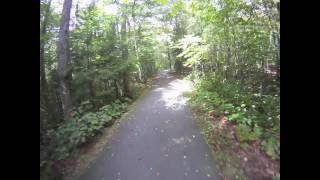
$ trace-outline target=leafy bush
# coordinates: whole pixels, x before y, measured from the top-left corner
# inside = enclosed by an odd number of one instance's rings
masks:
[[[90,112],[80,117],[79,109],[73,113],[73,118],[66,122],[56,129],[48,131],[48,136],[51,137],[52,141],[51,145],[53,150],[52,159],[56,159],[59,160],[67,158],[72,150],[76,148],[79,145],[86,142],[89,138],[94,136],[98,132],[107,124],[108,125],[114,118],[118,118],[125,110],[127,106],[127,102],[122,102],[117,100],[110,105],[106,105],[102,107],[99,111],[94,113]]]
[[[236,136],[242,147],[250,146],[247,143],[261,138],[261,149],[267,153],[272,159],[280,159],[280,143],[276,139],[280,132],[280,96],[276,93],[271,93],[267,95],[261,95],[256,88],[241,88],[237,82],[224,82],[213,75],[197,76],[195,72],[190,78],[192,78],[195,85],[195,91],[193,91],[190,100],[189,98],[190,103],[200,108],[203,112],[208,113],[214,112],[215,115],[223,115],[227,116],[228,121],[236,124]]]
[[[250,127],[244,124],[238,124],[236,127],[236,136],[239,142],[252,141],[258,139],[261,134],[261,129],[259,128],[254,128],[254,131],[252,131]]]
[[[95,135],[95,133],[103,127],[104,123],[110,120],[112,118],[109,116],[104,117],[106,118],[100,118],[94,113],[87,113],[82,117],[78,119],[72,119],[65,123],[57,129],[50,132],[52,137],[56,141],[55,144],[56,148],[55,149],[54,158],[58,159],[58,160],[66,158],[69,155],[70,151],[80,144],[86,142],[87,139]]]
[[[237,121],[239,122],[243,121],[244,117],[245,118],[243,113],[239,112],[241,113],[237,113],[231,114],[232,115],[228,116],[228,120],[231,121]]]
[[[235,107],[234,106],[233,104],[229,103],[225,104],[222,105],[220,110],[223,111],[233,111]]]
[[[110,105],[103,106],[100,110],[101,111],[112,117],[116,118],[120,116],[125,110],[127,106],[127,103],[126,102],[122,103],[121,101],[117,100]]]
[[[263,149],[266,153],[268,155],[273,159],[279,159],[280,157],[280,145],[279,141],[277,141],[274,137],[271,137],[267,138],[268,139],[262,141],[261,145],[262,151]]]
[[[228,115],[228,119],[232,122],[246,124],[251,127],[258,126],[266,129],[271,130],[275,133],[279,133],[280,127],[280,100],[279,96],[275,95],[262,95],[258,93],[253,93],[249,91],[244,91],[237,83],[223,82],[219,79],[214,76],[208,75],[197,80],[195,85],[196,89],[191,99],[192,103],[199,104],[202,106],[202,110],[206,112],[215,111],[218,115],[223,113]]]
[[[89,102],[91,101],[83,101],[83,103],[82,101],[78,107],[73,109],[72,116],[75,118],[79,118],[85,114],[87,112],[88,112],[93,109],[93,105]]]

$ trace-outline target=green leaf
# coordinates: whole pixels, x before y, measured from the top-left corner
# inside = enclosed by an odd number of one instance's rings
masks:
[[[236,113],[234,114],[230,114],[232,115],[228,116],[228,120],[231,121],[235,121],[240,120],[244,118],[242,114],[240,113]]]
[[[262,148],[266,153],[268,155],[273,159],[279,159],[280,157],[280,144],[275,138],[271,137],[263,141],[262,142],[261,144]]]
[[[252,141],[257,139],[258,137],[256,136],[258,135],[253,132],[252,132],[250,127],[244,124],[238,124],[236,127],[236,136],[239,142]]]
[[[157,3],[161,5],[163,5],[168,4],[168,0],[155,0],[156,2]]]

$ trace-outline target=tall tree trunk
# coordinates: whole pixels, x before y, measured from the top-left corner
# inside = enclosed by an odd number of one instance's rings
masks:
[[[134,49],[136,58],[138,62],[140,62],[139,55],[138,51],[138,47],[136,31],[136,25],[135,10],[136,0],[134,0],[133,3],[132,7],[131,12],[133,23],[133,28],[134,44]],[[139,80],[141,83],[142,81],[142,76],[140,63],[138,64]]]
[[[116,97],[116,99],[119,99],[120,97],[118,85],[116,80],[113,80],[114,84],[115,91]]]
[[[42,97],[44,101],[44,104],[47,109],[47,111],[51,120],[56,120],[56,116],[52,104],[49,99],[49,93],[47,79],[45,69],[45,64],[44,49],[45,43],[44,41],[40,43],[40,77],[41,91]],[[47,33],[47,28],[48,20],[50,12],[51,0],[49,0],[47,6],[42,24],[41,31],[41,36],[44,37]]]
[[[167,40],[167,55],[169,64],[169,68],[171,72],[172,62],[171,64],[170,50],[169,43]]]
[[[134,43],[134,47],[135,55],[138,61],[139,61],[138,47],[137,43],[136,34],[136,26],[135,11],[134,13],[135,9],[135,5],[136,1],[134,0],[132,7],[132,13],[133,25],[133,29]]]
[[[229,80],[230,71],[229,71],[231,63],[231,51],[229,45],[227,45],[227,50],[226,59],[226,63],[224,71],[225,73],[225,80]]]
[[[280,29],[276,35],[276,38],[277,42],[276,40],[277,54],[276,56],[277,58],[276,66],[277,70],[277,77],[279,82],[280,80]],[[280,2],[278,2],[276,3],[278,15],[279,19],[278,19],[280,22]]]
[[[64,2],[60,24],[59,39],[57,46],[58,64],[58,69],[59,89],[59,93],[61,98],[63,111],[63,115],[65,120],[69,119],[70,117],[72,105],[70,91],[70,85],[68,81],[68,75],[70,74],[69,61],[70,61],[69,57],[69,45],[68,41],[69,35],[69,31],[70,13],[72,4],[72,0],[65,0]]]
[[[281,35],[277,34],[277,39],[276,37],[277,42],[276,46],[277,46],[276,63],[277,73],[277,77],[279,81],[280,79],[280,36]]]
[[[76,5],[75,18],[75,22],[76,20],[75,24],[75,28],[78,29],[79,29],[79,16],[80,18],[79,13],[79,1]]]
[[[122,60],[123,60],[126,65],[128,60],[128,52],[127,39],[127,35],[126,28],[127,18],[125,14],[123,12],[122,16],[121,29],[121,35],[122,49]],[[132,98],[131,97],[131,93],[129,87],[128,71],[127,64],[126,66],[126,67],[122,73],[123,86],[123,90],[124,96]]]
[[[266,93],[267,86],[266,75],[267,77],[267,72],[264,70],[266,69],[265,66],[266,64],[264,58],[262,58],[261,67],[262,69],[260,73],[261,73],[260,81],[261,79],[260,86],[260,94],[263,95]]]
[[[89,35],[86,42],[86,46],[88,54],[87,55],[87,71],[92,73],[93,69],[91,62],[92,56],[91,50],[92,46],[92,40],[94,35],[93,30],[92,28],[89,33]],[[94,107],[95,109],[95,104],[93,99],[95,98],[95,91],[94,87],[93,82],[94,77],[90,78],[89,79],[87,82],[88,89],[89,94],[88,94],[90,98],[89,99],[91,103]],[[90,4],[89,11],[91,12],[93,9],[95,5],[95,1],[92,1],[91,6]],[[94,74],[91,75],[94,76]]]

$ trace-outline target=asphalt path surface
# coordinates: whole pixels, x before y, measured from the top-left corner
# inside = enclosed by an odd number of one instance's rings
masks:
[[[176,78],[166,71],[158,75],[151,91],[139,100],[134,110],[128,117],[130,119],[121,125],[119,130],[107,144],[110,148],[103,150],[97,159],[90,167],[80,178],[82,180],[209,180],[207,179],[216,180],[221,179],[219,175],[210,151],[194,121],[191,113],[186,104],[186,99],[182,95],[183,92],[190,91],[190,86],[184,81]]]

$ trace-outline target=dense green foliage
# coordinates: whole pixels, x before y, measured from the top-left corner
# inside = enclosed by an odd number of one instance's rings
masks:
[[[155,49],[156,44],[155,37],[156,33],[151,29],[155,26],[146,19],[153,14],[146,15],[147,8],[151,8],[157,5],[153,3],[132,5],[132,3],[124,4],[117,4],[119,13],[125,14],[127,23],[132,20],[134,14],[135,20],[134,30],[131,26],[123,30],[126,35],[122,35],[127,37],[126,41],[121,36],[121,27],[119,27],[123,21],[122,17],[116,15],[108,14],[104,11],[104,6],[108,6],[112,2],[93,2],[86,7],[82,8],[78,8],[78,4],[75,4],[76,8],[74,23],[70,27],[70,35],[69,42],[70,50],[69,81],[71,94],[72,106],[77,107],[83,102],[89,101],[95,111],[100,107],[125,95],[124,90],[125,83],[129,86],[131,98],[135,98],[143,83],[156,72],[160,66],[155,63],[155,61],[163,58]],[[57,66],[56,43],[58,39],[59,14],[57,14],[51,9],[45,35],[40,35],[41,42],[44,46],[44,60],[46,85],[41,84],[41,92],[43,92],[43,86],[47,86],[49,92],[45,94],[41,93],[40,110],[43,128],[44,129],[50,128],[62,120],[61,112],[63,109],[60,98],[58,94],[59,84],[59,79],[57,76]],[[47,2],[41,2],[41,17],[46,16],[45,11],[47,7]],[[54,107],[53,111],[46,107],[48,103],[43,101],[49,101]],[[123,55],[127,49],[128,59],[123,59]],[[123,77],[123,73],[127,73],[126,75],[128,82],[124,82]],[[56,116],[55,120],[48,121],[51,116]]]
[[[60,160],[66,158],[73,149],[79,145],[86,142],[90,137],[92,137],[101,130],[104,126],[112,124],[112,121],[116,118],[120,117],[121,114],[125,111],[127,106],[127,102],[123,102],[123,103],[117,100],[110,105],[106,105],[102,107],[96,112],[89,112],[81,115],[82,106],[80,106],[79,110],[74,112],[73,118],[67,122],[60,126],[55,130],[48,131],[49,136],[53,139],[54,143],[54,152],[52,158]]]
[[[240,142],[247,141],[251,141],[261,137],[264,140],[263,147],[265,147],[266,141],[273,145],[268,145],[269,149],[273,147],[273,150],[269,150],[267,154],[273,157],[279,157],[279,145],[280,119],[280,110],[279,95],[267,95],[253,94],[249,92],[243,92],[236,84],[217,82],[213,79],[201,79],[196,86],[197,90],[193,95],[191,101],[200,105],[202,110],[209,113],[212,113],[218,116],[226,115],[229,122],[233,122],[238,124],[236,130],[236,136]],[[269,152],[277,152],[278,154],[274,153]]]
[[[152,77],[160,68],[164,68],[163,63],[155,63],[165,61],[162,52],[154,46],[158,46],[155,37],[158,32],[153,30],[156,25],[147,19],[155,14],[148,11],[148,9],[156,8],[158,4],[152,1],[143,4],[130,2],[93,1],[86,5],[79,1],[74,1],[71,10],[71,20],[67,39],[68,45],[67,51],[68,57],[67,66],[59,65],[57,48],[59,39],[59,27],[62,22],[62,4],[54,0],[50,1],[41,1],[40,14],[40,43],[41,55],[40,62],[41,66],[40,71],[40,162],[41,168],[53,162],[67,158],[78,146],[88,141],[104,127],[112,124],[115,118],[119,118],[126,108],[127,104],[138,97],[148,78]],[[72,109],[66,109],[61,92],[61,83],[63,77],[69,88]],[[110,13],[104,8],[111,5],[116,6],[117,13]],[[64,77],[59,76],[59,66],[68,70]],[[70,118],[64,118],[64,112],[70,112]]]
[[[262,139],[261,148],[270,156],[276,159],[280,158],[279,144],[280,122],[280,90],[279,86],[280,82],[279,31],[279,12],[275,1],[243,1],[221,0],[214,5],[206,1],[193,1],[190,6],[190,17],[197,19],[194,23],[203,27],[200,29],[194,28],[177,43],[176,48],[182,49],[181,53],[176,57],[182,57],[184,65],[193,68],[189,77],[194,82],[196,89],[193,94],[191,102],[199,105],[204,112],[212,113],[218,116],[226,116],[229,122],[237,124],[236,131],[236,136],[239,142],[247,142],[259,139]],[[194,26],[191,20],[190,27]]]
[[[125,99],[122,103],[120,100],[116,100],[112,103],[104,106],[100,108],[97,112],[89,112],[85,111],[86,107],[89,103],[84,103],[74,110],[72,114],[72,118],[55,129],[47,130],[47,137],[50,144],[42,149],[40,148],[42,156],[40,154],[40,168],[44,167],[48,171],[53,169],[53,163],[56,161],[63,160],[69,157],[72,152],[78,147],[83,144],[89,141],[97,134],[101,132],[104,127],[112,125],[115,119],[120,117],[122,113],[124,113],[130,101],[129,99]],[[57,174],[53,175],[56,176]]]

